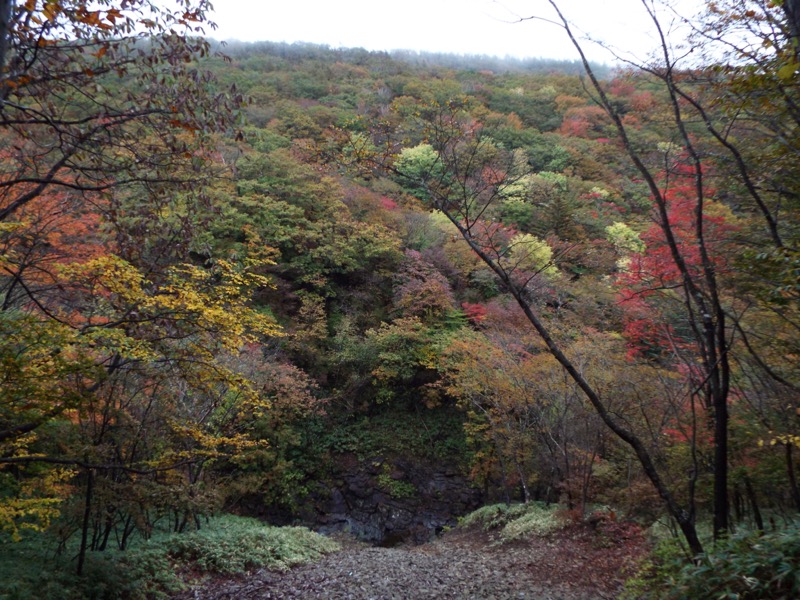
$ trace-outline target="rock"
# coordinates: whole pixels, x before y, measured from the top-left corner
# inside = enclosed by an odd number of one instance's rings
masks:
[[[301,502],[300,510],[290,518],[283,512],[277,512],[266,507],[252,507],[253,500],[247,506],[247,511],[276,524],[299,522],[326,534],[343,531],[371,544],[390,547],[405,543],[418,544],[428,542],[444,529],[458,523],[456,519],[481,505],[481,494],[457,468],[451,465],[429,465],[405,458],[392,460],[377,455],[359,462],[354,455],[341,455],[337,461],[338,468],[329,480],[331,487],[320,485],[318,490]]]

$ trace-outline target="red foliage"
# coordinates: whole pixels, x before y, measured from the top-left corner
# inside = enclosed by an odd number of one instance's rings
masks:
[[[586,138],[591,138],[602,137],[606,127],[609,123],[609,119],[606,113],[602,108],[595,106],[582,106],[568,109],[565,115],[559,132],[563,135]]]
[[[609,91],[611,95],[628,97],[634,94],[636,88],[628,80],[618,78],[611,81],[609,85]]]
[[[629,341],[631,349],[630,356],[655,352],[668,352],[677,348],[688,348],[694,343],[691,339],[682,339],[675,332],[666,315],[662,314],[656,302],[649,301],[655,296],[669,290],[681,290],[684,277],[667,242],[664,230],[656,217],[656,222],[640,236],[646,245],[646,251],[642,254],[633,255],[626,271],[619,276],[618,281],[626,317],[625,334]],[[698,285],[703,286],[703,265],[700,241],[698,233],[696,208],[698,204],[693,180],[689,174],[680,171],[672,175],[672,184],[665,194],[668,224],[689,274]],[[728,269],[724,244],[735,227],[725,222],[725,218],[704,212],[702,224],[703,238],[710,261],[717,274]]]
[[[655,106],[655,101],[652,92],[641,92],[633,95],[631,98],[631,106],[634,112],[641,113],[646,111]]]
[[[487,183],[491,185],[498,185],[506,179],[507,173],[502,170],[487,166],[483,168],[482,173],[482,180]]]
[[[476,326],[486,319],[488,311],[484,304],[463,302],[461,306],[468,320]]]
[[[398,208],[398,204],[393,200],[385,196],[382,196],[379,202],[382,208],[386,210],[395,210]]]

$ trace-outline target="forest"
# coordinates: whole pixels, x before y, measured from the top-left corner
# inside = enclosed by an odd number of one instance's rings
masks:
[[[311,44],[215,43],[208,0],[178,0],[174,11],[140,0],[1,0],[0,5],[0,598],[169,598],[201,573],[243,573],[260,566],[282,570],[334,551],[336,531],[375,545],[423,544],[487,511],[522,515],[511,538],[535,534],[538,518],[595,530],[605,544],[624,546],[632,529],[646,544],[646,555],[626,573],[628,598],[790,598],[800,596],[800,218],[800,5],[794,0],[716,0],[691,22],[693,53],[674,45],[655,3],[643,2],[662,38],[652,60],[606,66],[586,60],[581,39],[551,1],[563,33],[575,44],[575,62],[335,49]]]

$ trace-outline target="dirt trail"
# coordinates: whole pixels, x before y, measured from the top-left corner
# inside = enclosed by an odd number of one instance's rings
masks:
[[[423,546],[394,548],[367,547],[347,542],[343,549],[314,564],[296,568],[286,573],[259,571],[243,578],[208,581],[203,586],[177,596],[175,600],[314,599],[390,600],[399,599],[496,599],[583,600],[617,598],[626,569],[643,548],[641,538],[611,541],[584,527],[572,527],[552,536],[497,546],[485,534],[478,532],[454,532]]]

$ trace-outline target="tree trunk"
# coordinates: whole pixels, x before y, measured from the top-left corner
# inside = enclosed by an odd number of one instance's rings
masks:
[[[800,53],[800,0],[784,0],[782,5],[787,21],[787,31],[789,38],[789,43],[796,58]]]
[[[471,248],[481,260],[495,272],[514,298],[550,353],[564,368],[573,382],[580,388],[603,422],[616,436],[629,445],[636,455],[645,473],[666,505],[668,512],[677,522],[693,555],[698,555],[704,551],[696,531],[692,511],[684,510],[679,506],[667,485],[663,480],[650,454],[640,438],[617,421],[608,410],[603,400],[564,353],[552,337],[549,331],[533,311],[522,290],[513,282],[509,276],[480,246],[465,227],[447,208],[445,202],[439,202],[440,209],[458,229]]]
[[[757,529],[762,532],[764,531],[764,525],[763,520],[757,501],[756,495],[749,477],[745,476],[744,480],[745,488],[753,512],[753,516]]]
[[[715,540],[726,535],[729,529],[728,477],[728,421],[727,398],[719,396],[715,401],[715,420],[714,445],[715,449],[714,466],[714,510],[713,523]]]
[[[93,492],[94,480],[94,473],[92,468],[87,469],[87,481],[85,507],[82,528],[81,541],[78,558],[77,569],[76,571],[78,576],[82,576],[87,546],[89,525],[91,514],[91,501]]]
[[[0,82],[4,81],[5,75],[6,55],[9,44],[10,32],[9,28],[11,17],[15,3],[14,0],[0,0]]]
[[[792,452],[793,445],[790,442],[785,444],[786,463],[787,473],[792,497],[795,504],[795,509],[800,513],[800,491],[798,488],[796,477]]]

